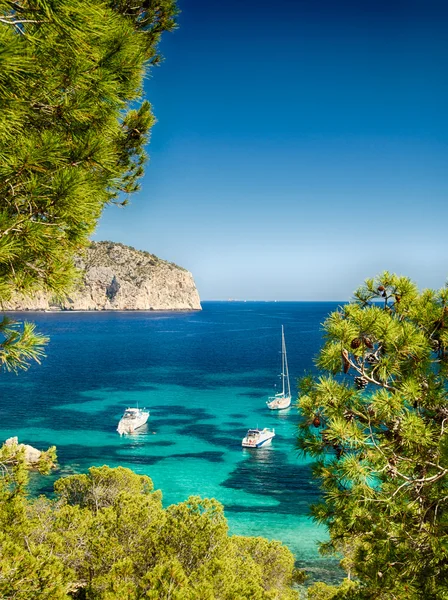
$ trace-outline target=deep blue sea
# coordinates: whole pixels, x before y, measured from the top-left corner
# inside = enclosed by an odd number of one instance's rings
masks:
[[[125,466],[152,478],[156,488],[162,489],[165,505],[185,500],[190,494],[217,498],[224,505],[231,533],[263,536],[281,540],[289,546],[299,562],[324,576],[336,563],[318,558],[317,541],[326,539],[326,531],[311,521],[308,512],[309,503],[318,500],[318,490],[311,479],[309,465],[295,450],[295,435],[298,417],[296,407],[280,412],[267,410],[265,401],[280,383],[281,345],[281,325],[284,325],[292,387],[296,396],[296,378],[311,369],[322,340],[321,323],[337,303],[237,302],[204,302],[202,312],[165,313],[161,312],[15,313],[16,319],[35,321],[39,330],[52,338],[44,361],[18,376],[6,373],[0,376],[1,411],[0,440],[17,435],[20,441],[42,448],[57,445],[59,469],[53,477],[34,477],[34,491],[51,492],[54,478],[86,470],[91,465]],[[150,409],[149,423],[133,435],[120,437],[115,429],[125,407],[138,405]],[[249,427],[275,427],[276,436],[271,446],[257,450],[242,449],[241,440]]]

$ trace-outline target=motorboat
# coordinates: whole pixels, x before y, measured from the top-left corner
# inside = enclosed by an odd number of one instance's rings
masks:
[[[261,429],[255,428],[257,429],[249,429],[246,435],[242,441],[242,447],[257,448],[270,444],[272,440],[275,435],[275,429],[271,429],[267,428]]]
[[[128,433],[133,433],[137,429],[145,424],[149,418],[150,412],[145,409],[135,408],[127,408],[124,413],[118,424],[117,430],[120,435]]]

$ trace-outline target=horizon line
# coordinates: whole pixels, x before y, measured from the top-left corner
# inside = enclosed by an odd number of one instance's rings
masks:
[[[262,299],[261,299],[201,299],[200,301],[201,303],[208,302],[215,302],[238,303],[258,302],[271,303],[279,303],[316,302],[348,302],[351,300],[337,300],[331,299],[309,300],[301,300],[297,299],[291,300]]]

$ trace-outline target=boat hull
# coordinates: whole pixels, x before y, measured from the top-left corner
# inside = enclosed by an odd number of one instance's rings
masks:
[[[145,425],[148,420],[149,416],[149,412],[144,412],[140,417],[129,422],[129,420],[121,419],[117,427],[117,431],[120,435],[133,433],[135,430]]]
[[[248,435],[243,438],[242,442],[242,446],[246,448],[258,448],[266,446],[271,444],[272,440],[275,436],[275,431],[274,430],[270,431],[260,431],[259,435],[253,436],[255,435]]]
[[[271,410],[283,410],[291,407],[291,397],[282,397],[280,398],[273,398],[267,401],[267,407]]]
[[[248,448],[258,448],[266,446],[271,444],[273,438],[272,437],[257,443],[246,441],[243,438],[242,446]]]

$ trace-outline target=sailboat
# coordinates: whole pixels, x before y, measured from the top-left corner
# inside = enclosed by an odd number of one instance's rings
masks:
[[[269,397],[267,403],[268,408],[272,410],[280,410],[289,408],[291,404],[291,396],[289,375],[285,341],[283,324],[282,326],[282,366],[281,375],[282,381],[282,391],[276,394],[272,397]]]

